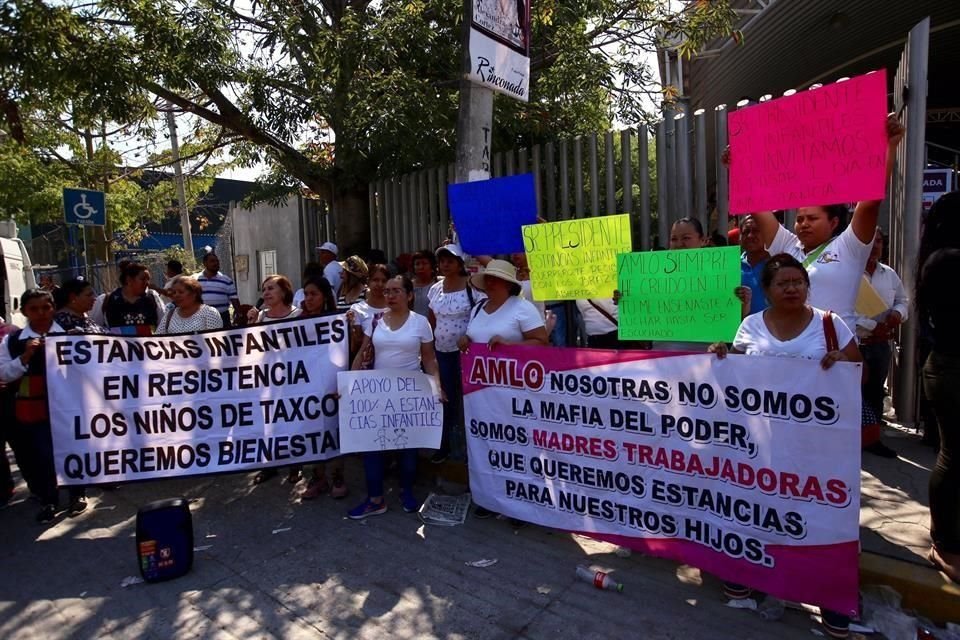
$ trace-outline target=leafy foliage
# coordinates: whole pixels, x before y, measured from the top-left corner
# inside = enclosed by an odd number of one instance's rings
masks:
[[[11,36],[0,48],[0,99],[47,115],[73,114],[75,128],[97,125],[104,119],[154,130],[158,99],[205,123],[206,145],[233,143],[230,154],[240,166],[268,165],[266,197],[278,198],[304,185],[319,194],[357,192],[373,179],[452,160],[461,68],[462,0],[117,0],[84,1],[18,0],[16,6],[5,1],[0,12],[0,36]],[[735,17],[727,0],[697,0],[680,12],[671,11],[669,0],[537,0],[533,4],[531,103],[525,104],[499,97],[495,103],[494,147],[504,148],[605,129],[614,117],[632,123],[645,116],[652,97],[660,99],[653,72],[638,55],[668,41],[686,55],[730,29]],[[1,160],[38,184],[43,161],[11,155]],[[3,126],[14,134],[15,123],[8,113]]]

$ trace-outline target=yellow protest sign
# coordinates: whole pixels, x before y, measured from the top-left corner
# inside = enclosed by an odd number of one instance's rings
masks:
[[[535,300],[570,300],[594,298],[610,298],[617,285],[617,255],[632,251],[630,215],[624,214],[522,226],[522,233],[529,266],[532,291]]]

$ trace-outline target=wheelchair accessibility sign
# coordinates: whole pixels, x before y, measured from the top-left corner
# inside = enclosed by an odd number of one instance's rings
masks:
[[[105,192],[91,190],[64,188],[63,195],[65,222],[69,224],[96,226],[102,226],[106,224]]]

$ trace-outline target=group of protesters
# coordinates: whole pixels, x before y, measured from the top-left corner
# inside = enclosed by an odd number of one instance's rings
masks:
[[[452,240],[434,250],[418,251],[400,265],[387,263],[382,254],[367,260],[355,254],[340,260],[338,246],[328,241],[318,247],[318,261],[306,264],[298,290],[286,275],[271,275],[262,282],[259,302],[248,307],[241,306],[233,280],[221,272],[216,253],[205,255],[203,272],[189,277],[175,260],[168,263],[163,286],[152,288],[149,268],[137,262],[120,263],[120,287],[97,297],[91,285],[80,278],[64,283],[53,293],[40,289],[25,292],[20,305],[29,325],[6,336],[0,348],[0,379],[6,386],[4,412],[16,418],[5,433],[29,488],[42,505],[38,521],[52,523],[60,512],[44,378],[43,337],[55,333],[184,334],[342,311],[348,314],[351,368],[420,370],[436,379],[445,404],[441,444],[430,460],[438,465],[450,457],[465,460],[460,353],[476,343],[495,350],[499,345],[572,346],[566,326],[581,318],[583,346],[594,348],[702,352],[708,347],[702,343],[621,341],[618,336],[618,293],[607,299],[577,300],[575,305],[533,300],[526,256],[474,256],[481,268],[471,275],[468,256]],[[897,274],[879,261],[885,242],[878,226],[880,201],[858,202],[851,216],[843,204],[799,208],[792,233],[769,211],[740,217],[733,237],[741,245],[741,286],[732,292],[742,307],[742,322],[731,344],[708,345],[721,358],[731,353],[814,359],[826,370],[838,361],[865,362],[863,397],[865,450],[892,458],[897,454],[878,440],[893,334],[911,309]],[[960,273],[960,192],[943,196],[929,212],[924,229],[914,304],[923,336],[933,345],[923,371],[924,388],[939,426],[940,453],[930,481],[932,562],[954,580],[960,580],[960,479],[955,460],[960,413],[955,390],[960,379],[960,343],[951,327],[958,302],[948,293],[950,274]],[[401,508],[410,513],[421,507],[413,488],[419,451],[405,448],[392,455],[363,453],[367,495],[347,515],[358,520],[386,512],[384,481],[387,465],[395,463],[399,472]],[[302,499],[348,495],[342,457],[315,465],[301,493]],[[667,249],[696,250],[714,243],[696,218],[682,218],[672,225]],[[858,315],[855,303],[864,277],[875,287],[888,309],[872,318]],[[903,129],[893,117],[888,122],[888,171]],[[825,614],[825,628],[834,637],[846,637],[846,616]],[[77,515],[87,507],[83,488],[71,488],[68,514]],[[278,469],[262,469],[252,479],[257,485],[278,476]],[[286,481],[297,485],[304,477],[302,467],[286,468]],[[726,590],[731,599],[749,596],[747,588],[729,583]],[[14,488],[7,469],[3,493],[8,501]],[[475,517],[491,517],[492,511],[477,506]]]

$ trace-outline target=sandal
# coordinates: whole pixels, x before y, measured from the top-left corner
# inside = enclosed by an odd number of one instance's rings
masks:
[[[256,474],[253,480],[253,484],[256,485],[262,484],[268,480],[278,475],[277,469],[263,469]]]
[[[309,500],[314,499],[326,493],[330,490],[330,486],[325,477],[318,478],[314,476],[308,483],[306,490],[301,495],[301,500]]]
[[[348,491],[342,471],[334,471],[333,476],[333,484],[331,492],[331,496],[335,499],[343,499],[348,493]]]
[[[939,571],[946,575],[952,582],[960,584],[960,570],[949,563],[943,558],[935,546],[931,546],[930,550],[927,555],[928,561]]]

